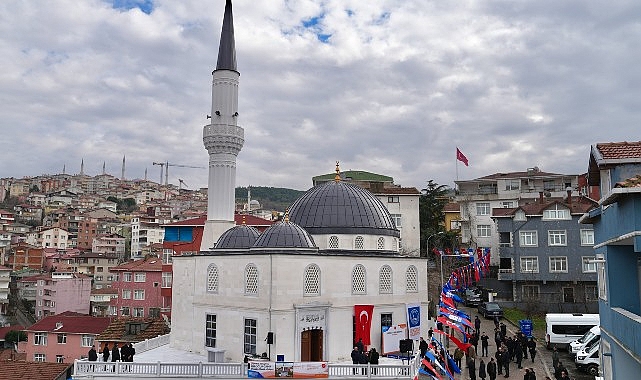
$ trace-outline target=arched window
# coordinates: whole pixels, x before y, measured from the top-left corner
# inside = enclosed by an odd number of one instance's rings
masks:
[[[253,295],[258,296],[258,268],[253,264],[248,264],[245,269],[245,295]]]
[[[407,268],[406,275],[406,292],[411,293],[418,292],[418,272],[416,267],[412,265]]]
[[[385,265],[381,267],[379,274],[379,294],[393,294],[392,283],[392,270],[389,265]]]
[[[219,281],[219,274],[217,266],[215,264],[211,264],[208,266],[207,273],[207,292],[214,293],[218,293]]]
[[[355,238],[354,247],[356,250],[360,250],[364,249],[364,238],[361,236],[356,236]]]
[[[309,264],[305,270],[303,287],[304,292],[304,296],[320,296],[320,268],[315,264]]]
[[[358,264],[353,268],[352,275],[352,294],[366,294],[366,271],[364,265]]]
[[[385,248],[385,241],[384,237],[379,237],[377,243],[377,249],[380,250],[384,250]]]
[[[331,249],[338,249],[339,247],[339,241],[338,236],[333,235],[329,237],[328,248]]]

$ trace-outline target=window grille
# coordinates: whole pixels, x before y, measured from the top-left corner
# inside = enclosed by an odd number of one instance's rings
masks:
[[[258,295],[258,271],[257,267],[253,264],[248,264],[245,270],[245,295]]]
[[[389,265],[385,265],[380,269],[379,278],[379,294],[392,294],[392,270]]]
[[[353,268],[352,275],[352,294],[366,294],[366,271],[364,265],[358,264]]]
[[[418,292],[418,272],[416,267],[414,266],[410,266],[407,268],[406,275],[406,290],[409,294],[410,293]]]
[[[219,277],[218,270],[217,266],[215,264],[211,264],[208,266],[207,277],[207,292],[216,293],[218,292]]]
[[[304,296],[316,296],[320,295],[320,269],[316,264],[312,264],[307,267],[305,271],[304,282]]]

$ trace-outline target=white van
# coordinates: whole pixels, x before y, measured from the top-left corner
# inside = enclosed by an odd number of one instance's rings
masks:
[[[597,376],[599,371],[598,370],[600,361],[599,352],[600,343],[600,339],[586,346],[582,350],[577,353],[575,360],[576,367],[580,370],[584,371],[593,376]]]
[[[554,346],[560,349],[568,349],[571,342],[578,339],[588,332],[593,327],[600,325],[599,314],[565,313],[551,313],[546,315],[546,346],[549,350]]]
[[[589,345],[595,341],[600,339],[601,331],[600,326],[596,326],[592,328],[585,334],[580,338],[570,343],[570,353],[575,355],[585,347]]]

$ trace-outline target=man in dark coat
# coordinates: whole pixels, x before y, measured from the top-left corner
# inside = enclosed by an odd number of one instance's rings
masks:
[[[372,374],[375,375],[377,374],[377,369],[376,367],[379,363],[379,354],[376,350],[376,349],[372,347],[369,352],[369,364],[373,365],[372,370]]]
[[[120,351],[118,347],[118,343],[114,343],[114,346],[112,350],[111,357],[111,361],[113,362],[120,361]]]
[[[133,362],[134,361],[133,359],[136,352],[134,347],[132,343],[129,343],[129,362]]]
[[[486,367],[486,370],[489,377],[489,380],[496,380],[497,372],[497,366],[495,360],[494,362],[494,358],[491,358]]]
[[[129,357],[129,348],[127,344],[125,343],[120,350],[121,361],[123,362],[127,362]]]
[[[425,341],[423,337],[420,337],[419,349],[420,351],[420,357],[422,358],[424,357],[426,352],[429,347],[427,342]]]
[[[527,344],[529,353],[532,361],[533,363],[535,358],[536,352],[536,343],[533,338],[530,338]]]
[[[356,344],[357,350],[358,348],[359,353],[364,353],[364,344],[361,337],[358,341]]]
[[[479,334],[480,332],[481,321],[478,316],[475,316],[474,322],[476,333]]]
[[[109,358],[110,354],[110,350],[108,344],[109,343],[105,343],[105,345],[102,351],[103,358],[103,362],[107,362]]]
[[[352,363],[355,364],[360,364],[360,353],[357,346],[354,346],[352,353],[351,351],[351,355]],[[357,370],[355,367],[353,370],[353,374],[355,375],[357,374]]]
[[[88,360],[91,361],[97,361],[97,356],[98,358],[97,352],[94,345],[92,345],[92,346],[88,353]]]
[[[470,378],[472,380],[476,380],[476,367],[475,360],[472,358],[468,358],[467,364]]]
[[[488,356],[489,340],[489,336],[484,332],[483,332],[480,338],[482,347],[482,355],[483,357],[487,357]]]

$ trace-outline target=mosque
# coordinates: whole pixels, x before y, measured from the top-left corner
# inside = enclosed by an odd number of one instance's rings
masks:
[[[203,140],[209,156],[208,209],[200,253],[173,257],[173,296],[170,345],[175,348],[239,362],[247,355],[265,353],[273,360],[277,358],[289,361],[335,361],[348,359],[357,336],[380,352],[384,328],[408,323],[408,305],[420,305],[422,318],[427,319],[427,263],[417,255],[404,255],[400,249],[400,234],[386,206],[370,192],[340,179],[340,170],[337,162],[335,180],[312,187],[292,204],[284,218],[261,233],[246,224],[235,225],[234,216],[236,158],[244,143],[244,130],[238,124],[238,90],[240,74],[237,70],[231,0],[226,0],[217,65],[213,73],[211,123],[204,126]],[[422,335],[426,329],[424,322],[419,329]]]

